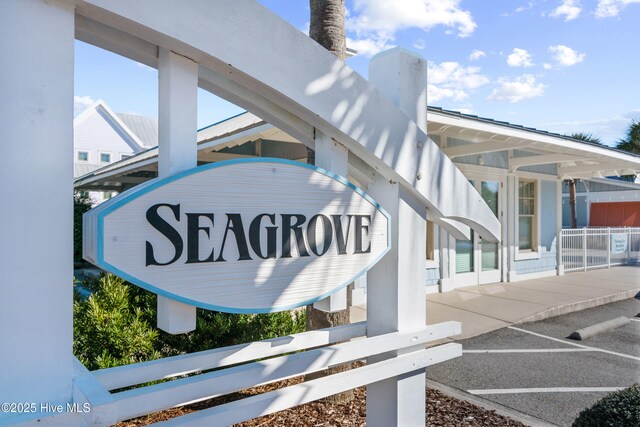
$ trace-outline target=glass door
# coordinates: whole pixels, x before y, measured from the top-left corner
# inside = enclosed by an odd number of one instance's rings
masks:
[[[482,284],[499,282],[501,278],[501,269],[500,244],[484,241],[479,236],[478,241],[481,262],[481,267],[479,273],[478,283]],[[499,181],[483,181],[480,181],[480,189],[476,188],[495,216],[500,220],[500,191],[501,185]]]
[[[471,231],[471,240],[456,240],[455,277],[455,286],[464,286],[499,282],[501,278],[501,267],[500,244],[483,241],[479,235]],[[494,180],[484,179],[470,180],[469,182],[473,185],[494,214],[500,219],[501,207],[501,182],[498,178]]]
[[[470,240],[456,240],[455,275],[455,286],[466,286],[473,285],[478,283],[478,277],[477,268],[478,264],[477,259],[477,248],[476,235],[472,229]],[[468,181],[476,188],[476,181],[472,180]]]

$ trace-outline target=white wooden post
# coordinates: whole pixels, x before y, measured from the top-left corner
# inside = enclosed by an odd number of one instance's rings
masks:
[[[507,231],[507,235],[502,238],[507,241],[508,249],[507,277],[509,282],[514,282],[517,276],[515,259],[518,249],[518,217],[519,213],[518,209],[518,177],[512,174],[508,174],[506,179],[507,181],[507,207],[506,211]]]
[[[583,271],[587,271],[587,259],[588,255],[587,244],[587,228],[582,228],[583,234],[582,238],[583,248]]]
[[[426,209],[396,183],[380,177],[369,188],[369,192],[388,212],[392,219],[391,231],[392,249],[382,260],[371,269],[368,275],[367,308],[367,325],[368,337],[396,331],[404,331],[423,326],[426,322]],[[426,130],[426,60],[414,54],[397,48],[378,55],[370,61],[369,80],[422,128]],[[415,372],[367,385],[367,426],[408,426],[425,425],[425,373],[423,369]],[[371,363],[394,355],[371,357]],[[406,148],[417,150],[417,145]],[[402,352],[410,352],[416,349],[407,349]],[[406,156],[415,159],[419,156]]]
[[[612,235],[610,226],[609,228],[608,226],[606,236],[607,234],[607,267],[611,269],[611,239]]]
[[[158,166],[160,179],[197,166],[197,82],[198,76],[197,63],[192,60],[163,48],[159,48],[159,155]],[[157,322],[158,328],[173,334],[184,333],[194,330],[196,326],[196,307],[189,305],[158,295],[158,309]]]
[[[562,252],[563,252],[562,229],[562,187],[563,183],[562,180],[558,180],[556,188],[556,220],[557,246],[556,250],[557,254],[557,275],[563,275],[564,273],[563,257]]]
[[[73,117],[74,5],[70,2],[54,0],[14,1],[0,1],[0,54],[2,58],[0,85],[0,175],[2,206],[0,210],[0,348],[0,402],[17,403],[37,402],[36,410],[40,411],[40,402],[63,405],[71,400],[73,371],[72,340],[72,319],[73,247],[72,243],[73,181]],[[1,411],[0,425],[4,425],[3,418],[14,415]]]
[[[347,178],[348,174],[348,152],[347,148],[333,140],[328,136],[320,131],[316,130],[315,141],[315,162],[317,166],[342,177]],[[314,308],[327,312],[333,312],[347,309],[347,289],[346,287],[331,295],[313,304]]]
[[[628,265],[631,264],[631,228],[627,228],[627,260],[626,264]]]

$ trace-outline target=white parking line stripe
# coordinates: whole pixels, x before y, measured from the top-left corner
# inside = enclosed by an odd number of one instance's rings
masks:
[[[472,354],[497,353],[550,353],[573,352],[579,352],[594,351],[596,350],[577,348],[551,348],[547,349],[499,349],[477,350],[463,350],[463,354],[466,353]]]
[[[604,353],[626,358],[632,359],[633,360],[640,361],[640,357],[633,356],[621,353],[611,351],[594,347],[587,346],[556,338],[537,333],[523,329],[512,326],[508,326],[508,328],[543,338],[562,343],[572,345],[576,347]]]
[[[507,394],[541,393],[554,393],[577,392],[612,392],[624,389],[626,387],[553,387],[551,388],[526,388],[504,389],[467,390],[467,392],[476,395]]]
[[[630,318],[629,320],[637,322],[640,322],[640,318]]]

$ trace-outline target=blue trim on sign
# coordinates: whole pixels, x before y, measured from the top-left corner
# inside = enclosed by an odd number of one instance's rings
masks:
[[[134,284],[154,293],[187,304],[209,310],[241,314],[266,313],[289,310],[314,303],[327,297],[345,287],[357,279],[365,273],[385,256],[391,248],[391,217],[381,205],[359,188],[341,176],[315,166],[286,159],[272,158],[244,158],[228,160],[196,167],[165,178],[151,180],[105,202],[96,208],[97,224],[97,244],[96,263],[98,267],[117,275]],[[158,188],[188,176],[216,168],[244,163],[267,163],[282,164],[309,169],[318,172],[335,180],[350,188],[370,203],[387,218],[388,232],[387,247],[383,252],[349,280],[330,291],[315,298],[288,306],[261,308],[243,309],[220,306],[195,301],[161,289],[122,271],[104,260],[104,218],[111,213],[134,200]]]

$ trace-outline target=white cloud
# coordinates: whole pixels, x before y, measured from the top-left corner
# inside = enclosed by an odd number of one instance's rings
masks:
[[[594,13],[596,17],[602,18],[609,17],[614,17],[618,15],[624,7],[630,4],[636,3],[640,3],[640,0],[599,0],[596,9]]]
[[[384,38],[372,38],[352,39],[347,36],[346,42],[346,46],[357,51],[359,55],[370,57],[382,51],[390,49],[396,45],[388,43],[388,39]]]
[[[640,119],[640,110],[637,109],[609,117],[599,118],[591,120],[579,120],[559,122],[540,123],[541,127],[550,131],[562,134],[570,134],[576,132],[590,133],[597,137],[601,138],[602,142],[613,147],[618,139],[623,137],[631,119]]]
[[[535,3],[534,1],[529,1],[526,5],[520,6],[516,8],[513,12],[506,12],[501,15],[503,16],[511,16],[531,9],[534,7]]]
[[[478,60],[483,57],[487,54],[483,51],[476,49],[474,50],[473,50],[469,57],[469,60],[472,61]]]
[[[137,62],[135,62],[136,67],[151,71],[156,71],[156,69],[145,64]]]
[[[480,67],[464,67],[456,62],[445,62],[438,64],[428,62],[428,99],[429,103],[436,102],[445,98],[449,98],[458,101],[466,100],[469,96],[468,91],[475,89],[488,83],[489,79],[480,73]]]
[[[530,67],[534,65],[532,61],[532,58],[526,49],[514,48],[512,53],[508,55],[507,60],[507,64],[511,67]]]
[[[521,101],[525,99],[542,96],[544,93],[545,86],[537,81],[535,76],[529,74],[525,74],[512,80],[502,78],[498,80],[499,86],[489,95],[488,100],[497,101],[507,101],[513,103]]]
[[[549,15],[557,18],[564,18],[565,22],[576,19],[580,14],[582,10],[580,0],[563,0],[561,4]]]
[[[355,43],[362,41],[369,49],[361,51],[368,56],[376,53],[377,48],[393,45],[397,31],[410,28],[418,28],[426,31],[436,26],[441,25],[455,29],[460,37],[467,37],[475,30],[476,25],[470,12],[459,8],[460,0],[403,0],[402,7],[398,7],[397,3],[384,0],[354,0],[353,9],[347,13],[346,25],[348,32],[354,35],[350,47]]]
[[[558,66],[571,66],[581,62],[586,58],[586,54],[578,52],[564,45],[555,45],[549,47],[549,51],[553,56]]]
[[[426,41],[423,39],[418,39],[414,42],[413,47],[419,50],[424,50],[426,46]]]
[[[96,101],[92,98],[89,96],[74,96],[74,116],[78,115],[90,106],[94,104]]]
[[[463,114],[474,115],[476,115],[477,114],[475,110],[471,107],[457,107],[453,106],[455,107],[451,107],[451,110],[459,112]]]

